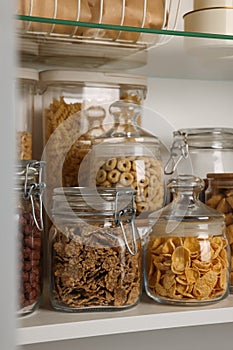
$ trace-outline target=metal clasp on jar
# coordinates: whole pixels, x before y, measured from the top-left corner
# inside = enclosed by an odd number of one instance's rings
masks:
[[[126,247],[131,255],[134,256],[137,254],[137,249],[136,234],[135,223],[136,211],[134,207],[134,192],[131,190],[124,190],[126,191],[121,191],[116,193],[115,208],[114,220],[116,225],[121,227],[123,237]],[[130,202],[131,204],[129,208],[122,209],[118,211],[119,203],[119,197],[123,195],[130,195]],[[131,224],[132,235],[133,249],[133,250],[130,248],[129,241],[128,241],[124,226],[123,221]]]
[[[43,169],[45,165],[45,162],[34,161],[32,162],[28,162],[26,166],[25,180],[24,187],[24,198],[26,199],[30,199],[32,207],[32,213],[34,221],[36,226],[39,231],[43,231],[44,227],[43,218],[43,213],[42,198],[45,187],[45,183],[42,180],[42,175]],[[28,179],[29,169],[30,167],[34,167],[34,168],[38,169],[38,183],[35,182],[33,183],[28,184]],[[40,225],[39,223],[36,216],[35,210],[35,206],[34,197],[38,197],[39,199],[39,211]]]
[[[164,169],[165,176],[166,175],[170,175],[174,173],[177,168],[178,165],[182,159],[187,159],[189,154],[188,149],[188,144],[186,136],[186,134],[180,135],[180,133],[176,139],[175,137],[175,140],[172,145],[170,153],[170,157]]]

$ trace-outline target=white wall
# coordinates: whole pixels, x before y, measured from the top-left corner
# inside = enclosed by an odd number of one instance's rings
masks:
[[[176,129],[190,127],[233,127],[233,81],[214,81],[196,80],[174,79],[166,79],[152,78],[148,80],[148,93],[145,106],[159,113],[167,122],[171,128]],[[156,133],[158,127],[151,118],[147,119],[145,114],[143,125],[150,130]]]

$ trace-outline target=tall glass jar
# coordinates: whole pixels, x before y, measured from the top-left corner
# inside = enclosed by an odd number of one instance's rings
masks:
[[[229,245],[226,237],[224,215],[210,208],[201,202],[197,197],[204,186],[204,182],[199,178],[189,175],[181,175],[174,179],[171,179],[168,183],[168,188],[173,192],[173,201],[168,205],[159,211],[152,214],[150,218],[151,230],[145,248],[145,289],[149,297],[158,302],[169,304],[196,305],[209,303],[218,301],[226,297],[229,292],[229,272],[230,266]]]
[[[88,72],[69,70],[49,70],[40,73],[40,89],[42,96],[44,145],[43,158],[46,162],[46,183],[47,187],[46,196],[46,204],[47,208],[51,209],[51,199],[53,189],[57,187],[84,186],[79,184],[78,177],[79,168],[83,158],[83,149],[78,150],[77,147],[81,138],[85,137],[90,127],[85,111],[89,109],[89,115],[93,109],[100,108],[100,114],[104,108],[105,117],[101,124],[107,124],[105,130],[110,129],[108,107],[115,101],[121,98],[128,99],[132,98],[137,99],[137,102],[143,103],[146,96],[147,86],[145,77],[119,73]],[[88,171],[83,178],[87,179]]]
[[[230,244],[231,256],[231,265],[230,284],[230,288],[231,294],[233,291],[233,173],[224,173],[220,174],[216,173],[217,174],[207,174],[208,183],[208,187],[206,191],[206,204],[212,208],[224,214],[225,218],[226,228],[226,232],[229,244]]]
[[[16,136],[17,140],[16,145],[16,158],[19,160],[28,160],[32,159],[32,139],[33,127],[34,105],[34,98],[36,90],[36,84],[38,83],[39,75],[37,71],[33,69],[25,68],[18,68],[17,74],[17,78],[16,89],[18,99],[16,125]]]
[[[113,188],[119,188],[130,187],[136,192],[135,201],[135,206],[137,218],[147,218],[148,213],[158,209],[162,207],[164,202],[164,185],[162,164],[160,152],[160,141],[156,136],[149,133],[136,124],[137,118],[142,114],[140,105],[124,101],[117,101],[110,106],[110,112],[114,119],[114,126],[108,131],[97,139],[93,147],[92,158],[90,156],[90,162],[92,165],[90,176],[90,186]]]
[[[67,312],[113,310],[128,308],[137,304],[140,298],[142,281],[142,258],[140,241],[134,224],[135,211],[133,205],[133,190],[121,190],[107,189],[97,193],[95,189],[87,188],[59,188],[54,190],[53,203],[53,225],[50,231],[50,300],[54,309]]]
[[[93,143],[96,137],[98,137],[105,132],[103,124],[106,114],[105,109],[100,106],[93,106],[83,111],[87,122],[87,131],[82,134],[72,145],[65,158],[63,166],[62,179],[62,183],[64,187],[73,187],[79,185],[79,170],[80,166],[83,161],[85,162],[85,158],[92,148]],[[82,185],[86,185],[87,175],[90,170],[88,164],[85,164],[86,168],[85,175],[80,178]]]
[[[17,240],[18,242],[18,254],[17,273],[18,297],[17,314],[21,316],[32,313],[39,305],[42,289],[42,254],[43,232],[42,198],[45,185],[42,180],[42,171],[45,163],[30,160],[32,161],[22,161],[17,164],[16,169],[16,181],[15,185],[16,207],[15,216],[18,228]]]

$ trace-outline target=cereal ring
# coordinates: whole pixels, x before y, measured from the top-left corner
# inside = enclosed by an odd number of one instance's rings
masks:
[[[106,180],[107,176],[107,174],[105,170],[101,169],[99,169],[96,176],[96,180],[97,184],[101,184],[102,183]]]
[[[133,161],[137,158],[135,156],[131,156],[126,158],[129,159],[127,160]]]
[[[142,195],[136,195],[135,198],[135,202],[141,204],[139,203],[146,202],[146,198]]]
[[[146,187],[144,187],[142,191],[142,195],[146,198],[148,198],[149,197],[148,186]]]
[[[155,186],[158,184],[158,180],[156,175],[152,175],[150,178],[150,182],[149,180],[150,184],[150,186],[154,187]]]
[[[120,159],[119,159],[117,163],[117,169],[121,171],[122,172],[129,172],[131,168],[131,163],[128,159],[124,158]]]
[[[127,172],[123,172],[120,177],[120,182],[125,186],[129,186],[133,183],[134,179],[134,178],[131,173]]]
[[[107,180],[105,180],[102,185],[104,187],[111,187],[111,182]]]
[[[136,181],[134,181],[131,186],[133,190],[134,189],[136,191],[140,190],[139,189],[138,182]]]
[[[117,159],[116,158],[112,158],[110,159],[104,164],[103,168],[108,171],[109,171],[113,170],[116,166],[117,162]]]
[[[139,186],[143,187],[147,187],[149,184],[149,179],[146,177],[142,178],[141,178],[138,183],[139,185]]]
[[[149,205],[145,202],[139,202],[141,203],[137,203],[137,211],[140,213],[147,211],[148,211],[149,207]]]
[[[119,181],[120,177],[120,172],[116,169],[111,170],[107,175],[107,179],[111,182],[109,183],[117,183]]]

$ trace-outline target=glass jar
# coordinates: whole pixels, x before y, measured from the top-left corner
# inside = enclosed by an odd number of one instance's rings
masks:
[[[54,190],[53,201],[53,225],[50,230],[49,246],[50,250],[50,299],[52,307],[57,310],[69,312],[84,311],[100,311],[124,309],[136,305],[140,299],[142,280],[142,262],[141,245],[134,222],[135,212],[133,205],[133,191],[129,189],[118,190],[106,189],[97,194],[96,189],[86,188],[59,188]]]
[[[110,112],[114,119],[114,126],[104,134],[97,138],[92,150],[92,154],[89,161],[92,165],[89,182],[90,186],[113,188],[130,187],[136,192],[135,201],[135,206],[137,218],[147,218],[148,213],[158,209],[162,207],[164,202],[164,187],[163,170],[160,152],[160,142],[158,138],[137,125],[136,120],[141,114],[141,109],[140,105],[124,101],[117,101],[110,106]]]
[[[207,174],[208,183],[209,183],[208,187],[206,191],[206,204],[212,208],[224,214],[225,218],[226,228],[226,232],[229,244],[230,244],[231,256],[231,267],[230,284],[230,288],[231,294],[233,291],[233,173],[225,173],[219,174]]]
[[[180,174],[187,173],[192,173],[206,180],[207,173],[218,173],[233,172],[233,164],[232,160],[233,154],[233,128],[199,128],[197,129],[181,129],[174,132],[174,141],[171,150],[171,156],[165,169],[165,173],[169,175],[173,174],[176,169]]]
[[[32,161],[22,161],[17,163],[15,175],[16,175],[15,193],[16,199],[16,210],[15,215],[18,228],[17,240],[18,242],[18,254],[17,273],[18,297],[17,314],[21,316],[32,313],[39,305],[42,289],[42,253],[43,231],[42,197],[45,185],[42,181],[42,171],[45,163],[30,160]]]
[[[106,113],[104,108],[100,106],[93,106],[83,111],[88,124],[87,131],[80,136],[77,141],[74,142],[67,154],[63,166],[62,181],[63,187],[73,187],[79,185],[79,172],[80,164],[84,161],[85,163],[85,158],[92,148],[93,143],[96,137],[98,137],[105,132],[103,125]],[[88,174],[90,170],[88,164],[85,164],[86,168],[85,174],[80,180],[82,185],[86,185],[87,174]]]
[[[204,181],[191,175],[181,175],[176,178],[169,180],[168,187],[173,194],[173,201],[161,210],[152,214],[149,219],[151,227],[151,231],[145,246],[145,287],[147,295],[157,302],[168,304],[195,305],[210,303],[223,299],[229,294],[229,279],[230,259],[228,242],[226,237],[224,215],[210,208],[201,202],[197,197],[204,186]]]
[[[32,159],[32,141],[34,106],[34,98],[36,90],[36,85],[38,81],[39,76],[37,71],[33,69],[25,68],[18,68],[17,73],[17,81],[16,85],[18,101],[17,109],[16,128],[16,136],[17,140],[16,145],[16,158],[19,160],[28,160]]]

